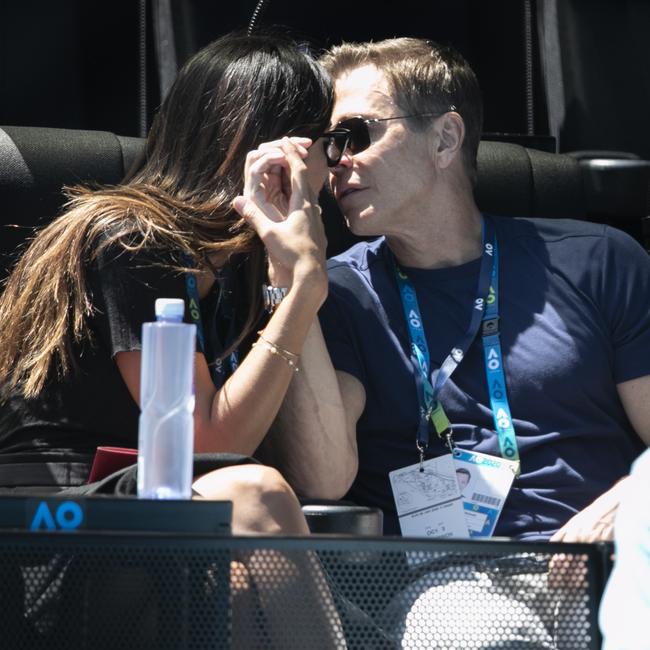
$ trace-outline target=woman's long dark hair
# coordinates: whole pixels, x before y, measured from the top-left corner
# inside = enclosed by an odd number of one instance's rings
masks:
[[[87,319],[94,311],[86,284],[86,269],[103,249],[115,245],[131,251],[143,248],[172,252],[177,271],[199,272],[209,254],[243,255],[249,306],[242,331],[230,350],[249,334],[261,315],[261,284],[265,273],[263,246],[251,228],[230,208],[233,198],[242,193],[246,153],[264,141],[295,133],[316,138],[327,127],[332,105],[332,91],[328,76],[286,36],[268,33],[226,35],[204,48],[184,65],[154,121],[146,145],[146,162],[120,186],[96,189],[76,188],[70,192],[66,211],[34,238],[9,278],[0,300],[0,375],[7,386],[17,388],[27,397],[38,395],[54,367],[61,377],[70,371],[74,344],[89,336]],[[195,259],[194,269],[183,263],[184,254]]]

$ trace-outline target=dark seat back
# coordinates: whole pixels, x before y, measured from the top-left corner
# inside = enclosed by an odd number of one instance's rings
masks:
[[[141,138],[123,137],[107,132],[31,127],[0,127],[0,278],[12,266],[20,246],[32,234],[34,227],[45,225],[60,211],[64,200],[61,190],[62,186],[88,183],[117,184],[142,155],[144,142]],[[582,162],[567,154],[554,154],[527,148],[513,143],[482,141],[479,148],[476,196],[479,207],[485,212],[507,216],[520,216],[554,218],[591,218],[589,206],[604,205],[601,195],[607,197],[607,185],[594,186],[587,177]],[[346,229],[342,216],[331,197],[324,192],[321,197],[324,205],[324,215],[329,244],[328,255],[337,254],[357,240]],[[640,203],[648,200],[645,193]]]
[[[120,181],[143,148],[143,139],[117,136],[109,132],[30,127],[5,126],[0,128],[0,278],[13,263],[17,249],[32,233],[34,227],[45,225],[59,212],[64,201],[61,191],[63,186],[87,183],[115,184]]]
[[[478,163],[478,181],[475,193],[478,206],[485,212],[505,216],[585,219],[587,215],[583,181],[579,164],[573,157],[563,154],[555,154],[528,148],[515,144],[502,142],[482,141],[479,146]]]
[[[504,216],[587,219],[586,202],[581,168],[578,161],[569,155],[549,153],[527,148],[519,144],[491,141],[482,141],[479,146],[478,157],[478,180],[475,195],[479,208],[486,213]],[[321,195],[328,232],[328,256],[336,255],[359,240],[347,230],[343,217],[330,194],[324,191]]]

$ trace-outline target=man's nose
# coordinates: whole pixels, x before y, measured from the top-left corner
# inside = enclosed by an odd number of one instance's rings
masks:
[[[347,148],[343,153],[337,165],[336,165],[330,169],[331,173],[336,176],[344,172],[348,168],[352,167],[352,157]]]

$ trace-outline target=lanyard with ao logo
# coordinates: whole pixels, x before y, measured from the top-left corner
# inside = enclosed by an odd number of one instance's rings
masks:
[[[507,397],[500,342],[498,303],[498,247],[495,229],[491,219],[482,217],[482,254],[477,294],[473,304],[472,316],[467,331],[457,346],[455,346],[437,371],[430,371],[430,358],[415,290],[408,277],[393,258],[395,273],[411,343],[411,358],[415,371],[420,417],[416,440],[421,464],[429,444],[429,427],[431,423],[440,437],[444,437],[449,448],[453,451],[452,428],[438,397],[443,386],[461,362],[482,325],[485,367],[492,411],[502,456],[510,460],[518,460],[518,450]]]

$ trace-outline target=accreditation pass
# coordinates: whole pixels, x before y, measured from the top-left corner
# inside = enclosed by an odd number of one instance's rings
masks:
[[[519,467],[519,462],[481,453],[463,450],[456,448],[454,452],[453,461],[455,465],[455,472],[462,495],[462,499],[470,537],[492,537],[498,519]]]
[[[469,534],[461,493],[456,475],[456,468],[451,453],[424,461],[422,466],[418,463],[389,472],[389,477],[400,525],[402,535],[406,537],[447,538],[468,538]]]

